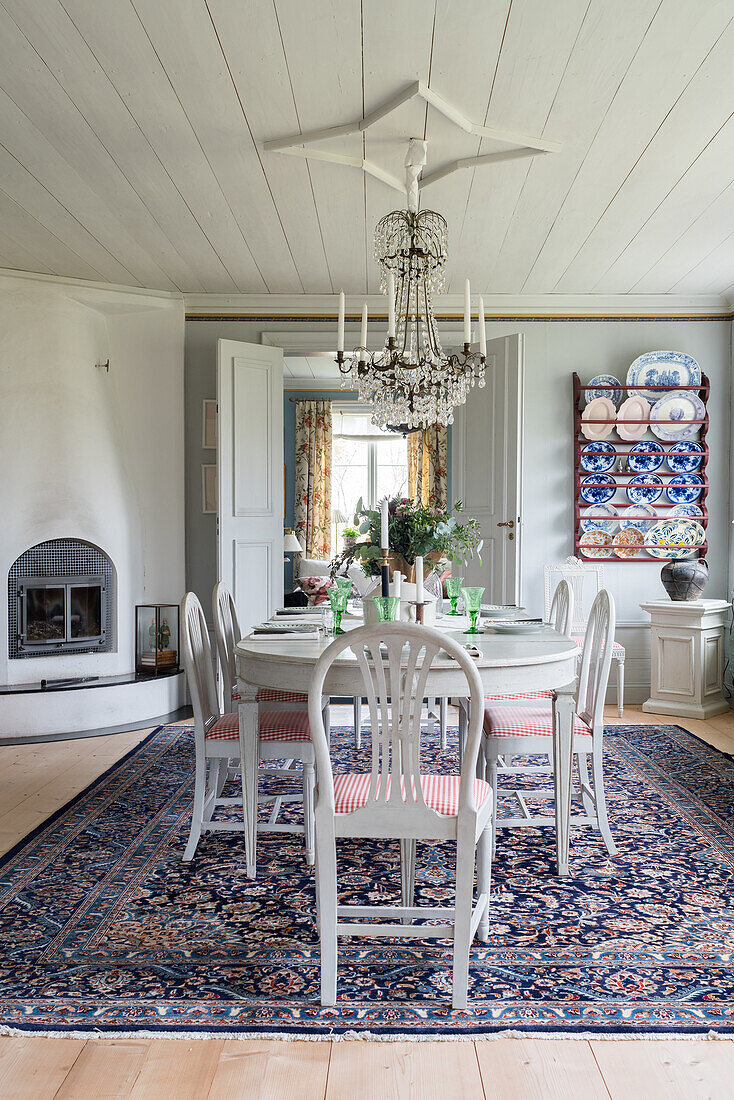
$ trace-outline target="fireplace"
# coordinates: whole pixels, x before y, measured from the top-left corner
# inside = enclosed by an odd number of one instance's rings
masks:
[[[82,577],[31,577],[19,584],[17,589],[18,607],[18,648],[20,653],[57,652],[72,649],[89,648],[98,650],[106,644],[106,586],[104,576],[99,575]]]
[[[17,559],[10,570],[8,596],[9,600],[8,633],[10,658],[23,658],[113,651],[115,647],[116,597],[115,570],[109,558],[98,548],[81,540],[57,539],[33,546]]]

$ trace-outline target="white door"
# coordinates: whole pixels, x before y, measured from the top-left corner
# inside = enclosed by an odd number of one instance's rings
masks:
[[[283,522],[284,518],[283,457],[283,372],[282,349],[219,339],[217,369],[218,426],[217,474],[218,478],[218,575],[233,591],[242,632],[268,617],[283,601]]]
[[[476,558],[468,563],[464,572],[468,584],[485,586],[484,603],[520,603],[521,485],[522,463],[522,419],[524,340],[522,333],[487,341],[486,386],[482,389],[475,387],[471,390],[465,406],[457,410],[452,433],[452,491],[454,500],[462,499],[466,516],[475,516],[481,523],[484,541],[480,563]]]

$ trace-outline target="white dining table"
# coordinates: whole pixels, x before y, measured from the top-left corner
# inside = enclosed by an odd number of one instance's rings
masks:
[[[435,624],[462,645],[472,642],[479,651],[476,663],[486,696],[555,688],[553,736],[557,874],[562,877],[569,876],[569,839],[572,779],[575,672],[579,647],[574,641],[547,626],[532,634],[502,635],[489,632],[468,636],[460,629],[450,629],[445,618]],[[258,735],[257,691],[261,687],[308,693],[316,661],[333,639],[328,636],[310,639],[259,634],[241,639],[236,645],[239,704],[239,723],[247,877],[256,878]],[[323,692],[330,697],[354,698],[363,694],[362,675],[352,651],[346,650],[335,660],[327,674]],[[453,660],[436,658],[430,671],[426,686],[426,697],[468,697],[466,677]],[[361,618],[344,617],[342,625],[347,629],[362,625]]]

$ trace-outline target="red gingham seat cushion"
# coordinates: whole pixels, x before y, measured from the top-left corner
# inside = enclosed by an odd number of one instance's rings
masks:
[[[540,691],[513,693],[485,697],[485,701],[491,705],[492,702],[500,702],[522,700],[552,700],[552,693],[549,689]]]
[[[279,702],[300,703],[307,704],[308,700],[307,693],[283,691],[274,689],[262,688],[258,690],[256,698],[258,702]],[[242,699],[236,688],[232,690],[232,702],[238,702]]]
[[[484,731],[486,735],[496,737],[534,737],[543,736],[551,738],[553,733],[552,718],[552,707],[521,707],[503,706],[498,708],[486,707],[484,719]],[[591,733],[589,726],[576,715],[574,721],[574,735],[588,738]]]
[[[429,774],[420,776],[421,786],[426,805],[437,813],[454,817],[458,812],[460,777],[455,775]],[[349,813],[366,805],[370,788],[371,774],[349,773],[334,775],[335,813]],[[485,799],[491,798],[491,786],[482,780],[474,779],[474,795],[477,808],[481,806]],[[388,776],[388,784],[387,791],[389,795],[390,780]],[[380,800],[384,797],[380,791]]]
[[[265,711],[259,715],[259,731],[260,739],[266,741],[277,741],[298,742],[311,740],[311,734],[307,711]],[[207,735],[207,740],[224,740],[239,741],[238,715],[234,713],[222,715],[215,723]]]

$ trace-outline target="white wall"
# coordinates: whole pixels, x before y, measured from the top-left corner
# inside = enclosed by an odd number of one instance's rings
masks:
[[[0,493],[0,683],[22,683],[50,677],[126,674],[134,668],[133,605],[144,601],[179,602],[184,589],[183,303],[165,295],[89,288],[50,280],[2,275],[0,281],[0,468],[3,472]],[[76,537],[96,544],[110,556],[117,570],[118,628],[116,652],[9,661],[7,645],[7,575],[13,560],[34,543],[57,537]],[[94,368],[110,358],[110,373]]]

